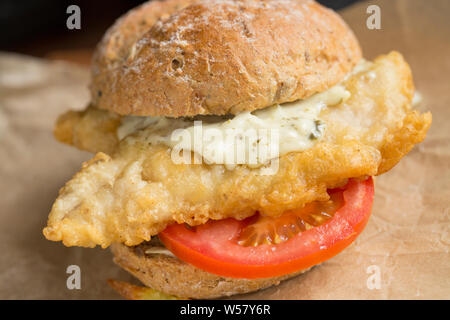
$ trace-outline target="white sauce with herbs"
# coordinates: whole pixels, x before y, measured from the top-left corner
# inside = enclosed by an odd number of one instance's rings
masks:
[[[213,164],[226,164],[230,162],[226,158],[232,148],[238,154],[246,155],[236,164],[246,164],[252,166],[260,166],[275,158],[293,151],[303,151],[309,149],[322,138],[325,130],[325,124],[319,117],[321,111],[328,107],[336,105],[349,98],[350,94],[342,85],[337,85],[327,90],[314,95],[306,99],[274,106],[251,112],[243,112],[230,118],[215,116],[201,116],[194,118],[180,118],[124,116],[116,134],[120,140],[131,135],[145,141],[153,145],[162,144],[183,150],[193,151],[203,158],[206,163]],[[242,132],[251,132],[252,128],[257,134],[257,139],[250,139]],[[236,147],[236,142],[239,138],[246,141],[243,148]],[[201,148],[197,148],[195,144],[201,139]],[[179,139],[185,135],[189,135],[190,139]],[[271,150],[265,154],[257,150]],[[197,121],[202,121],[199,127]],[[277,134],[280,139],[274,139]],[[176,129],[185,129],[181,131]]]

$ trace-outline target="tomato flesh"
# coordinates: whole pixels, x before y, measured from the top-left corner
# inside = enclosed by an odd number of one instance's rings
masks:
[[[173,224],[158,235],[167,248],[180,259],[205,271],[225,277],[253,279],[279,276],[306,269],[322,262],[336,255],[356,239],[363,229],[369,218],[373,201],[374,189],[372,177],[362,181],[351,178],[347,185],[341,190],[343,203],[337,210],[332,217],[322,224],[294,234],[290,234],[290,238],[280,243],[246,245],[239,244],[239,238],[245,228],[254,221],[254,217],[240,221],[233,218],[215,221],[210,221],[205,224],[190,229],[181,224]]]
[[[321,202],[317,201],[308,204],[304,207],[300,209],[290,210],[284,213],[279,217],[262,216],[258,214],[248,219],[250,223],[241,230],[237,240],[239,245],[248,246],[257,246],[263,244],[279,244],[288,240],[299,233],[321,225],[333,217],[336,212],[343,204],[342,191],[334,191],[330,193],[330,200]]]

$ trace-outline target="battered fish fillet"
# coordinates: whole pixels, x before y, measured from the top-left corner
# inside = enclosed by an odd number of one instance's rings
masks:
[[[221,165],[176,165],[172,162],[169,147],[148,145],[137,135],[131,139],[126,138],[119,143],[114,133],[121,120],[119,116],[90,107],[82,113],[69,112],[59,120],[55,133],[58,139],[89,151],[101,151],[91,160],[83,164],[82,169],[62,188],[49,216],[48,225],[43,232],[48,240],[61,241],[67,246],[106,247],[115,241],[132,246],[148,240],[173,222],[195,225],[204,223],[209,219],[223,219],[229,217],[240,219],[253,215],[257,211],[267,215],[277,216],[289,209],[300,207],[314,200],[328,200],[327,189],[345,184],[348,178],[378,175],[392,168],[417,143],[422,142],[431,123],[431,113],[420,114],[410,109],[414,90],[410,69],[399,53],[393,52],[388,55],[377,58],[369,69],[352,74],[342,83],[351,94],[350,99],[322,111],[320,118],[326,122],[325,136],[314,147],[302,152],[293,152],[281,157],[276,175],[260,175],[258,170],[239,165],[235,170],[227,170]]]

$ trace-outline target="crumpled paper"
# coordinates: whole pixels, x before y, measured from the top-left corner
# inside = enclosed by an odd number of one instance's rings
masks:
[[[252,299],[450,299],[450,124],[450,78],[450,43],[447,38],[450,33],[450,3],[445,0],[429,2],[418,0],[384,0],[359,3],[340,12],[359,38],[366,58],[370,59],[394,49],[402,52],[412,67],[416,86],[424,98],[417,108],[433,112],[433,123],[425,142],[419,145],[390,172],[376,179],[376,193],[372,216],[366,228],[356,242],[334,258],[304,274],[270,289],[236,297]],[[70,178],[91,155],[56,142],[51,133],[57,116],[68,109],[83,109],[89,101],[87,86],[89,74],[86,69],[65,63],[48,61],[7,53],[0,53],[0,244],[2,254],[0,260],[0,299],[114,299],[121,298],[105,283],[109,277],[138,284],[137,280],[113,264],[110,252],[102,249],[66,248],[61,244],[45,240],[41,230],[45,226],[48,213],[60,187]],[[369,30],[366,25],[367,7],[373,3],[381,8],[381,30]],[[70,290],[67,285],[67,268],[72,265],[80,266],[81,274],[81,289]]]

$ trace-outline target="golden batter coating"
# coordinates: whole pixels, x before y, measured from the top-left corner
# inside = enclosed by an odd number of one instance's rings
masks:
[[[221,165],[176,165],[172,162],[169,149],[164,146],[152,146],[139,139],[124,139],[115,147],[107,146],[111,155],[100,153],[84,164],[82,169],[61,190],[52,210],[44,233],[48,240],[61,241],[68,246],[106,247],[115,242],[123,243],[128,246],[136,245],[148,240],[173,222],[195,225],[204,223],[209,219],[220,219],[231,217],[242,219],[259,211],[263,214],[277,216],[287,210],[302,206],[311,201],[328,199],[327,189],[344,184],[348,178],[377,175],[390,169],[417,143],[423,140],[431,122],[431,113],[420,114],[410,109],[414,90],[409,67],[400,54],[393,52],[386,56],[379,57],[369,69],[351,75],[342,83],[351,94],[350,98],[336,106],[328,107],[320,116],[327,126],[322,140],[311,148],[303,152],[292,152],[280,158],[278,172],[274,175],[260,175],[258,170],[239,165],[235,170],[227,170]],[[71,142],[77,141],[76,146],[89,146],[89,150],[101,150],[106,144],[102,142],[92,143],[82,140],[100,137],[94,132],[103,130],[96,123],[98,109],[90,108],[85,113],[74,116],[72,120],[59,125],[66,133],[72,132]],[[84,122],[93,126],[83,125],[83,130],[75,129]]]
[[[99,152],[104,152],[110,154],[115,150],[119,142],[116,133],[117,129],[120,124],[121,116],[113,113],[92,107],[88,107],[85,111],[69,111],[59,116],[54,129],[54,137],[61,142],[78,147],[76,148],[94,153]]]

